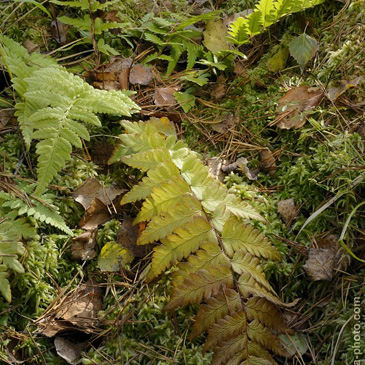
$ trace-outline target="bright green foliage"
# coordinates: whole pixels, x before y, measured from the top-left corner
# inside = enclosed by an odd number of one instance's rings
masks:
[[[47,58],[43,58],[39,55],[29,55],[23,47],[6,37],[2,37],[3,64],[11,72],[13,87],[23,100],[16,104],[18,120],[28,149],[33,139],[39,140],[36,146],[38,157],[38,184],[35,192],[38,196],[43,192],[51,181],[65,165],[66,161],[70,159],[73,146],[78,148],[82,147],[81,139],[89,140],[90,138],[88,130],[83,123],[100,126],[100,121],[95,113],[104,113],[130,116],[132,112],[138,109],[137,105],[129,99],[130,92],[97,90],[78,77],[70,73]]]
[[[56,228],[70,235],[73,235],[72,231],[67,226],[62,218],[59,214],[56,207],[52,203],[55,197],[53,194],[44,194],[39,197],[31,194],[32,190],[34,190],[35,184],[20,184],[12,191],[7,192],[3,191],[0,191],[0,215],[8,217],[14,220],[23,216],[32,217],[37,221],[41,223],[43,222]],[[14,192],[16,191],[20,192],[17,194]]]
[[[23,267],[18,260],[18,255],[22,255],[24,252],[24,248],[21,242],[20,243],[22,229],[29,230],[29,225],[22,219],[14,222],[1,220],[0,223],[0,292],[6,299],[9,303],[11,300],[11,293],[10,284],[8,280],[9,273],[9,269],[22,274],[24,271]]]
[[[301,11],[319,4],[325,0],[260,0],[253,12],[248,16],[244,18],[240,17],[230,24],[229,37],[230,41],[236,44],[243,44],[249,42],[251,37],[264,31],[268,27],[275,23],[282,17],[295,12]]]
[[[227,188],[211,175],[196,153],[192,152],[182,141],[178,141],[173,128],[166,118],[137,123],[121,122],[127,132],[120,136],[122,144],[114,153],[122,162],[147,172],[147,176],[121,199],[123,204],[139,200],[145,200],[135,222],[148,221],[147,227],[140,235],[136,244],[161,243],[155,247],[147,280],[152,280],[171,267],[175,267],[172,282],[174,287],[170,300],[165,309],[172,310],[184,305],[205,303],[200,305],[191,337],[195,337],[208,330],[208,339],[204,349],[214,348],[213,364],[264,363],[275,363],[266,348],[280,355],[286,354],[274,332],[287,329],[276,307],[283,304],[278,298],[266,278],[260,264],[260,259],[280,260],[280,254],[267,240],[247,222],[251,219],[263,220],[249,205],[228,193]]]

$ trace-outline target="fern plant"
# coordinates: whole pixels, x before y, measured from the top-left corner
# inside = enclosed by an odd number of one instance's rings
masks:
[[[232,42],[239,45],[249,42],[250,38],[263,32],[268,27],[275,23],[280,19],[285,16],[296,12],[301,11],[319,4],[325,0],[260,0],[253,12],[246,17],[240,17],[230,24],[230,28],[228,33],[230,37],[228,39]]]
[[[89,140],[90,136],[87,128],[84,123],[100,127],[100,121],[96,114],[101,113],[129,116],[140,108],[128,97],[132,92],[124,91],[108,91],[95,89],[80,78],[70,73],[64,68],[59,66],[51,59],[34,53],[29,55],[25,48],[5,36],[1,36],[1,53],[3,64],[10,73],[14,90],[18,93],[21,99],[16,105],[18,121],[26,144],[29,149],[32,140],[37,140],[36,149],[38,156],[38,183],[34,194],[40,195],[51,181],[65,165],[66,161],[71,158],[72,146],[82,148],[82,139]]]
[[[263,218],[248,205],[229,193],[225,186],[212,176],[197,155],[189,149],[183,141],[177,139],[174,128],[166,118],[136,123],[124,121],[125,134],[120,136],[122,143],[116,150],[109,163],[121,161],[132,167],[145,171],[147,175],[122,198],[122,205],[144,199],[142,207],[134,222],[148,221],[147,227],[139,236],[137,244],[142,245],[161,241],[154,249],[151,265],[146,280],[151,281],[167,270],[173,269],[172,279],[173,287],[171,298],[165,309],[169,311],[190,304],[200,304],[192,331],[191,339],[208,330],[205,350],[214,347],[213,364],[253,364],[276,364],[269,351],[285,356],[286,352],[276,334],[287,329],[278,308],[283,305],[267,280],[260,264],[261,259],[280,260],[280,254],[263,235],[259,234],[248,221]]]
[[[0,292],[8,302],[11,302],[11,289],[8,277],[10,273],[9,269],[18,273],[23,273],[24,269],[22,265],[18,260],[18,256],[24,254],[24,248],[21,242],[21,237],[28,238],[37,236],[35,230],[27,223],[25,218],[15,220],[3,219],[0,220]]]

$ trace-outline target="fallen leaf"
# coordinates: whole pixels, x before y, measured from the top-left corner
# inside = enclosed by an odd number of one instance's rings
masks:
[[[117,237],[117,242],[124,247],[131,251],[135,257],[145,257],[152,249],[154,245],[151,244],[147,245],[137,245],[137,240],[141,232],[142,225],[142,221],[139,225],[133,225],[133,219],[127,216],[124,216],[120,226],[119,231]]]
[[[172,106],[176,104],[177,104],[177,102],[173,94],[181,89],[178,87],[165,87],[163,88],[156,88],[154,94],[154,101],[155,105],[160,106]]]
[[[226,95],[227,89],[228,87],[226,83],[226,79],[221,75],[220,75],[217,80],[217,82],[211,93],[211,95],[215,100],[219,100],[220,99]]]
[[[286,65],[289,55],[289,51],[288,47],[284,46],[280,46],[278,50],[267,62],[267,66],[269,71],[276,73],[284,69]]]
[[[86,230],[95,230],[98,226],[98,225],[103,223],[107,221],[111,216],[109,211],[106,205],[98,198],[94,198],[91,202],[84,215],[79,223],[80,227]]]
[[[211,128],[215,131],[219,133],[225,133],[237,125],[238,125],[240,118],[231,114],[223,114],[217,119],[218,123],[215,123],[217,122],[211,124]]]
[[[298,217],[299,210],[297,206],[295,205],[293,197],[289,199],[283,200],[278,203],[278,212],[282,217],[284,221],[287,225],[290,225],[294,218]]]
[[[17,124],[17,119],[14,115],[15,110],[13,109],[0,109],[0,131],[5,128],[8,124],[15,125]]]
[[[307,261],[303,267],[311,280],[316,281],[322,280],[331,281],[333,274],[336,260],[335,259],[335,254],[332,249],[322,248],[310,248]]]
[[[134,85],[137,84],[143,85],[147,85],[151,83],[153,79],[153,77],[152,73],[149,68],[141,64],[134,64],[130,70],[129,77],[129,82]]]
[[[227,33],[227,29],[223,21],[224,20],[209,20],[207,24],[203,33],[204,40],[203,41],[204,46],[210,51],[214,52],[218,52],[229,49],[230,45],[226,37]]]
[[[98,265],[101,271],[116,272],[123,268],[127,264],[133,261],[134,257],[131,251],[117,243],[113,242],[107,242],[103,247],[100,253],[98,260]]]
[[[36,52],[40,52],[40,46],[32,41],[33,40],[27,39],[21,44],[26,48],[29,53]]]
[[[317,51],[318,47],[318,42],[314,38],[304,33],[299,36],[293,39],[289,44],[289,49],[291,56],[295,58],[299,65],[302,71],[304,70],[305,66],[314,56]]]
[[[65,24],[64,24],[57,20],[53,20],[51,23],[51,30],[52,38],[56,40],[58,43],[62,44],[66,43],[67,39],[67,36],[69,32],[69,26]]]
[[[58,355],[62,358],[69,364],[76,364],[78,359],[79,359],[84,346],[83,345],[83,344],[72,342],[62,337],[56,337],[54,340],[55,348]]]
[[[283,333],[278,336],[281,342],[283,347],[285,348],[288,353],[290,357],[292,357],[298,354],[304,355],[308,350],[308,344],[306,336],[300,333],[296,332],[295,334],[291,335],[285,334]]]
[[[94,249],[96,242],[96,236],[97,230],[93,231],[87,231],[74,238],[71,244],[71,255],[73,259],[78,260],[78,259],[83,260],[89,260],[93,259],[96,255],[96,251]]]
[[[74,200],[81,204],[86,211],[90,207],[92,200],[96,198],[106,206],[111,205],[113,200],[124,191],[114,186],[107,187],[107,188],[100,184],[98,180],[90,177],[85,180],[86,181],[71,194]]]
[[[270,175],[274,175],[275,172],[277,168],[276,164],[276,160],[271,151],[267,148],[262,150],[261,150],[259,154],[260,158],[260,162],[259,164],[261,169],[266,172]]]
[[[279,99],[276,113],[277,113],[274,123],[281,129],[297,129],[301,127],[305,124],[306,120],[305,116],[302,112],[313,109],[321,102],[324,94],[320,88],[311,88],[307,86],[301,86],[290,89],[283,97]]]
[[[353,87],[355,87],[361,82],[362,78],[361,76],[349,81],[345,80],[340,80],[340,85],[336,87],[332,87],[328,89],[328,96],[330,100],[335,101],[335,100],[349,89]]]
[[[64,331],[77,329],[79,331],[87,333],[92,333],[97,323],[98,323],[97,312],[102,309],[101,290],[100,288],[94,280],[88,280],[86,283],[82,284],[72,291],[67,293],[66,296],[58,297],[57,301],[51,304],[50,308],[41,318],[36,321],[40,329],[41,333],[48,337],[52,337]]]
[[[222,170],[222,165],[223,167],[224,162],[221,158],[217,157],[212,157],[214,158],[208,158],[206,161],[206,163],[209,168],[209,172],[215,177],[222,182],[223,182],[225,176]]]
[[[236,160],[236,162],[232,163],[231,164],[222,166],[222,171],[225,173],[229,173],[237,169],[239,169],[244,172],[247,178],[252,181],[257,180],[258,174],[260,170],[260,169],[257,168],[253,169],[248,168],[248,161],[245,157],[241,157]]]

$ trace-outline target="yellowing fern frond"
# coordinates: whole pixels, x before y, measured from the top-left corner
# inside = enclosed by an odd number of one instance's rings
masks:
[[[248,223],[248,219],[263,219],[256,211],[233,195],[228,193],[227,188],[212,176],[197,154],[193,152],[168,129],[167,134],[166,120],[153,120],[149,122],[137,123],[123,122],[126,133],[121,136],[122,145],[118,147],[111,161],[119,160],[134,168],[138,168],[148,173],[122,200],[122,204],[145,200],[135,222],[147,221],[147,227],[139,236],[137,244],[160,243],[154,248],[150,270],[147,276],[148,282],[172,267],[176,267],[171,275],[172,293],[165,310],[172,310],[190,304],[200,304],[191,335],[191,339],[207,331],[208,337],[204,349],[214,348],[213,364],[275,364],[266,348],[279,355],[286,355],[275,332],[288,330],[278,308],[284,305],[267,280],[261,265],[260,259],[280,260],[280,254],[267,239]]]

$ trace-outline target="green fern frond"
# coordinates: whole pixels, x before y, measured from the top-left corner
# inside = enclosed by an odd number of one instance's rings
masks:
[[[9,269],[20,274],[24,272],[24,268],[18,260],[18,257],[24,253],[24,247],[20,241],[21,237],[21,231],[24,223],[24,228],[28,230],[27,224],[22,221],[7,221],[2,220],[0,223],[0,292],[8,302],[11,302],[11,290],[8,278],[10,274]]]
[[[118,147],[112,161],[119,160],[148,174],[122,200],[122,204],[145,200],[135,222],[147,221],[147,227],[140,235],[137,241],[139,245],[161,242],[154,248],[150,270],[147,276],[148,282],[174,266],[172,277],[172,296],[164,310],[171,310],[190,304],[200,304],[191,336],[193,338],[208,330],[208,337],[204,350],[214,346],[213,364],[274,363],[265,347],[274,353],[286,355],[275,333],[287,329],[278,308],[284,305],[277,296],[266,278],[259,259],[280,260],[280,254],[267,239],[248,223],[248,219],[263,219],[248,205],[227,192],[227,188],[212,176],[197,154],[191,151],[171,130],[171,126],[164,118],[143,123],[122,122],[126,132],[121,136],[122,146]]]
[[[4,66],[11,72],[14,89],[17,91],[22,101],[16,105],[17,110],[16,114],[28,149],[32,140],[39,140],[36,146],[38,157],[38,183],[35,194],[40,195],[71,157],[72,147],[81,148],[82,144],[81,139],[89,140],[90,136],[87,128],[83,123],[100,127],[100,121],[96,114],[102,113],[129,116],[140,108],[128,97],[132,92],[124,91],[108,91],[95,89],[80,78],[70,73],[49,58],[45,58],[35,53],[29,55],[25,48],[4,36],[1,36],[0,40]]]
[[[0,193],[0,204],[1,208],[0,213],[15,220],[16,218],[21,216],[32,217],[38,222],[47,224],[56,228],[72,236],[73,234],[72,230],[67,226],[62,218],[58,213],[57,208],[52,203],[54,196],[48,194],[38,197],[31,195],[31,192],[36,184],[24,185],[18,185],[17,187],[24,197],[24,199],[14,193],[2,191]],[[24,231],[29,233],[25,237],[23,231],[23,238],[28,238],[33,231],[28,230]]]
[[[292,13],[305,10],[321,3],[325,0],[260,0],[256,6],[253,13],[246,17],[247,18],[240,17],[230,24],[228,33],[229,35],[228,39],[235,44],[243,44],[249,42],[249,38],[260,33],[283,17]]]

